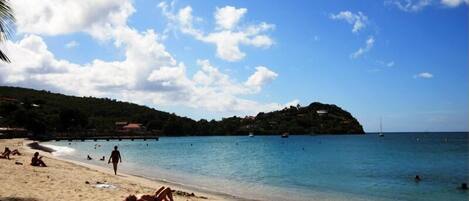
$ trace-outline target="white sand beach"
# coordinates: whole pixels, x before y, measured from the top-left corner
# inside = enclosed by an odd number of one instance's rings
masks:
[[[20,200],[41,201],[56,201],[60,200],[77,201],[95,200],[106,201],[119,201],[131,194],[139,196],[145,194],[150,194],[154,193],[156,189],[162,186],[168,186],[177,191],[173,193],[175,200],[180,201],[208,201],[229,200],[232,198],[212,194],[205,192],[199,192],[179,186],[150,180],[130,175],[119,173],[116,177],[111,170],[100,167],[59,159],[48,153],[39,151],[48,167],[34,167],[30,165],[32,154],[38,150],[33,150],[26,146],[27,141],[22,139],[2,139],[0,142],[0,150],[8,147],[12,150],[17,149],[23,154],[20,156],[11,156],[10,160],[4,159],[0,159],[0,182],[2,186],[0,189],[0,201]],[[108,188],[99,188],[99,186],[110,187]]]

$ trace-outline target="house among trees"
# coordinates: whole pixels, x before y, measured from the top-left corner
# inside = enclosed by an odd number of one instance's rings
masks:
[[[127,124],[127,125],[123,127],[124,131],[128,131],[126,132],[133,131],[142,131],[144,130],[144,126],[143,128],[142,124],[136,123],[131,123]]]
[[[328,114],[328,111],[326,110],[317,110],[316,113],[320,116],[327,114]]]
[[[121,122],[115,122],[116,130],[116,131],[123,132],[134,132],[143,131],[145,130],[141,123],[137,123]]]

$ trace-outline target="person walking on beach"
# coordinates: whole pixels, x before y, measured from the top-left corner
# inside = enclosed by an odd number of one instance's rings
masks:
[[[112,152],[110,158],[109,156],[108,165],[112,161],[115,174],[116,176],[117,174],[117,166],[119,162],[122,163],[122,161],[120,153],[117,149],[119,148],[116,146],[115,146],[113,151]]]

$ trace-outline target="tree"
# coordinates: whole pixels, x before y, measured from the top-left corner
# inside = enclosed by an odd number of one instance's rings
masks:
[[[59,114],[60,127],[59,127],[61,131],[73,131],[80,130],[85,129],[88,123],[88,117],[79,110],[77,109],[62,109]]]
[[[4,42],[5,41],[10,37],[12,30],[12,25],[14,24],[15,20],[12,9],[9,5],[8,0],[0,0],[0,42]],[[6,62],[10,62],[9,58],[6,55],[1,49],[0,51],[0,60],[2,60]]]

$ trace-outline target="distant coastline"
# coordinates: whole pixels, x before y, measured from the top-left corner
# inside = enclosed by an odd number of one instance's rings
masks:
[[[251,133],[255,135],[267,135],[288,133],[292,135],[301,134],[330,134],[334,135],[347,134],[364,134],[362,126],[350,113],[335,105],[315,102],[307,106],[298,105],[287,107],[281,110],[270,112],[262,112],[254,116],[239,117],[235,116],[226,118],[219,121],[202,119],[197,121],[166,112],[156,110],[145,106],[104,98],[66,96],[61,94],[16,87],[0,87],[0,107],[6,108],[0,116],[5,117],[0,120],[0,127],[21,129],[26,130],[17,137],[23,137],[27,134],[37,137],[64,137],[85,138],[93,136],[112,136],[117,137],[127,135],[152,136],[202,136],[225,135],[247,135]]]

